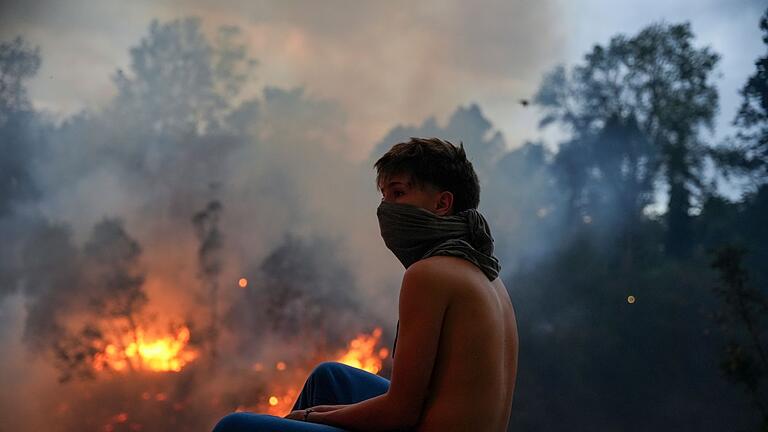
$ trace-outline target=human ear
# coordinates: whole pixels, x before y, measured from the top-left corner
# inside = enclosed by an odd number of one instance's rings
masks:
[[[445,216],[451,213],[453,204],[453,196],[452,192],[448,191],[442,191],[439,196],[436,205],[435,213],[441,216]]]

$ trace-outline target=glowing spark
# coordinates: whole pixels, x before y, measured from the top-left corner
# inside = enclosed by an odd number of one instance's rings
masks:
[[[389,354],[389,350],[386,348],[384,347],[379,350],[379,356],[382,360],[383,359],[387,358]]]
[[[280,361],[276,363],[276,366],[275,366],[278,371],[284,371],[286,368],[287,367],[285,362],[281,361]]]
[[[279,402],[278,398],[274,396],[270,396],[268,401],[270,406],[276,406]]]
[[[246,288],[248,284],[248,280],[245,278],[240,278],[238,282],[238,285],[242,288]]]
[[[627,298],[627,302],[630,304],[634,303],[636,299],[635,296],[631,295],[630,294]]]

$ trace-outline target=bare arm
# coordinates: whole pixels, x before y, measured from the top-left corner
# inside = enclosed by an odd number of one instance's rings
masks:
[[[397,349],[394,360],[391,384],[387,393],[364,401],[331,411],[323,412],[312,412],[307,420],[354,430],[366,430],[371,431],[404,429],[412,427],[418,423],[427,392],[435,361],[444,315],[449,303],[449,297],[444,287],[447,282],[433,262],[427,261],[419,261],[411,266],[405,273],[400,294],[399,310],[400,326]]]

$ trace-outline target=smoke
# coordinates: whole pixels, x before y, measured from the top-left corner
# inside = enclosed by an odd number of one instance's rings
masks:
[[[257,95],[266,84],[284,88],[303,87],[315,98],[336,100],[350,117],[342,127],[349,139],[341,143],[345,157],[360,161],[368,155],[372,144],[384,136],[393,123],[414,123],[432,115],[446,117],[455,106],[477,99],[495,112],[513,137],[531,130],[532,113],[508,110],[520,99],[533,93],[540,74],[562,50],[561,16],[557,2],[512,2],[493,0],[471,3],[454,1],[353,3],[336,1],[320,3],[229,0],[215,5],[205,1],[133,2],[70,2],[65,6],[51,0],[38,0],[5,6],[0,23],[0,37],[7,39],[21,33],[40,46],[45,60],[40,75],[31,82],[32,96],[39,107],[71,113],[107,103],[116,91],[108,78],[116,66],[127,68],[131,61],[127,51],[144,35],[147,22],[154,17],[166,21],[192,15],[203,17],[207,34],[212,35],[221,25],[238,25],[252,53],[261,60],[256,79],[248,88],[248,95]]]
[[[2,338],[23,337],[0,369],[9,374],[29,355],[37,356],[48,381],[22,380],[22,388],[44,387],[49,395],[34,404],[59,411],[62,430],[130,423],[121,413],[142,418],[164,418],[151,427],[166,428],[205,424],[237,406],[257,407],[270,379],[286,384],[292,375],[239,377],[255,365],[289,361],[296,376],[306,373],[304,366],[322,360],[359,332],[384,327],[384,343],[391,342],[401,267],[379,239],[375,211],[378,200],[371,163],[390,145],[411,135],[438,135],[464,144],[489,192],[484,195],[492,226],[498,225],[499,254],[512,260],[523,252],[505,247],[507,216],[496,198],[527,190],[533,201],[541,191],[500,178],[495,166],[508,158],[505,140],[476,105],[458,108],[441,127],[434,116],[415,126],[399,126],[386,133],[376,123],[392,114],[376,112],[375,105],[352,97],[317,70],[337,97],[331,98],[296,87],[264,86],[256,95],[248,93],[264,63],[251,57],[251,33],[229,26],[207,31],[200,18],[151,23],[147,33],[131,48],[129,65],[111,73],[112,98],[57,123],[39,112],[28,111],[38,135],[21,135],[10,130],[14,172],[25,173],[7,181],[23,181],[30,193],[0,196],[9,209],[0,221],[9,241],[2,246],[2,302],[17,308],[22,297],[26,314],[3,314],[2,319],[19,334],[5,333]],[[93,359],[111,343],[126,346],[145,328],[176,328],[182,324],[192,331],[191,347],[211,355],[188,366],[181,373],[160,379],[134,371],[133,382],[116,372],[94,381]],[[407,97],[405,117],[418,115],[449,99],[431,98],[446,84],[426,79],[437,65],[456,67],[455,59],[440,57],[404,84],[383,79],[368,101],[385,88],[414,87]],[[492,75],[507,64],[467,50],[456,50],[467,58],[465,74]],[[351,122],[371,128],[381,139],[374,149],[356,140]],[[317,40],[350,36],[325,28],[339,23],[331,21],[306,27]],[[2,413],[11,413],[20,405],[34,403],[31,396],[14,401],[3,400]],[[367,36],[362,27],[361,46],[385,36],[382,28]],[[17,429],[34,429],[32,421],[18,420]],[[361,91],[350,75],[336,77],[352,83],[351,91]],[[423,23],[448,33],[445,22]],[[470,16],[480,11],[458,8],[455,13]],[[77,420],[88,417],[84,407],[97,409],[84,424]],[[246,287],[237,286],[240,277],[249,280]],[[166,408],[148,408],[150,400]],[[70,382],[59,388],[55,378]],[[357,163],[355,153],[367,156]]]

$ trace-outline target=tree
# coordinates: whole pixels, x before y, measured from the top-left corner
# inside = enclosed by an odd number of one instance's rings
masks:
[[[629,226],[638,222],[644,208],[652,202],[653,176],[651,171],[656,158],[656,153],[640,129],[633,114],[625,118],[613,114],[599,131],[574,138],[562,144],[553,162],[558,181],[569,194],[568,208],[571,213],[569,220],[594,220],[605,226]]]
[[[639,203],[658,176],[663,177],[669,191],[669,201],[666,217],[668,232],[667,249],[674,254],[686,255],[691,243],[689,211],[692,205],[692,199],[702,187],[699,181],[704,163],[705,147],[698,135],[703,126],[711,128],[719,97],[711,80],[711,74],[720,57],[709,49],[693,47],[690,24],[655,24],[645,28],[634,37],[614,36],[606,47],[597,45],[584,57],[584,62],[568,72],[561,66],[546,76],[534,100],[545,109],[546,114],[541,123],[542,127],[556,121],[566,126],[581,148],[570,154],[575,158],[574,172],[581,176],[593,169],[591,158],[582,154],[604,152],[607,146],[604,141],[594,139],[602,134],[613,135],[607,129],[609,125],[637,123],[637,127],[651,146],[635,146],[632,139],[612,139],[607,145],[617,147],[613,155],[628,155],[636,173],[642,173],[635,192]],[[603,167],[598,167],[598,173],[603,175]]]
[[[757,188],[768,182],[768,51],[765,56],[758,58],[755,62],[755,71],[749,78],[740,92],[743,98],[740,108],[734,121],[734,125],[739,129],[733,146],[721,149],[716,154],[722,165],[728,170],[747,175]],[[760,20],[760,27],[763,32],[763,41],[768,49],[768,8]]]
[[[36,74],[41,62],[38,47],[31,48],[20,36],[11,41],[0,43],[0,155],[0,217],[8,214],[13,203],[18,200],[35,196],[36,190],[31,177],[29,165],[34,149],[40,138],[36,131],[37,121],[24,83]]]
[[[338,242],[322,237],[303,238],[287,233],[281,241],[253,270],[253,279],[243,291],[241,300],[234,302],[227,314],[229,326],[236,328],[240,344],[237,349],[257,357],[281,351],[265,342],[273,339],[287,343],[297,343],[301,349],[291,354],[295,360],[317,360],[316,354],[335,350],[361,330],[360,323],[371,321],[370,311],[364,308],[356,294],[358,290],[352,273],[339,255],[340,249]]]
[[[211,366],[215,365],[218,355],[219,323],[218,307],[219,299],[219,276],[223,265],[221,253],[223,245],[223,236],[219,227],[220,216],[223,208],[221,203],[215,199],[211,199],[204,208],[193,215],[192,220],[196,235],[200,243],[198,249],[198,259],[199,271],[198,275],[205,287],[205,302],[209,309],[208,340],[210,344],[210,350]]]
[[[79,331],[73,332],[67,329],[53,341],[52,347],[56,363],[61,373],[60,380],[65,381],[74,378],[92,378],[96,367],[111,367],[108,363],[98,366],[94,364],[97,356],[102,355],[112,346],[120,353],[124,353],[130,344],[139,345],[143,312],[148,301],[143,285],[145,278],[138,261],[141,254],[141,247],[125,230],[121,221],[116,219],[105,219],[94,226],[90,238],[83,248],[79,269],[80,279],[79,288],[81,298],[87,301],[87,319]],[[129,371],[143,366],[134,360],[126,358],[120,358]]]
[[[430,117],[418,126],[404,126],[400,125],[390,130],[387,134],[374,148],[370,156],[372,160],[377,159],[392,147],[395,143],[406,141],[411,137],[426,137],[435,136],[447,139],[457,145],[462,141],[482,183],[486,180],[493,165],[505,149],[506,145],[501,133],[493,130],[493,125],[484,115],[478,105],[473,104],[468,107],[457,107],[448,120],[447,124],[443,127],[439,125],[434,117]]]
[[[758,290],[749,286],[748,274],[742,262],[746,253],[744,249],[732,246],[725,246],[717,251],[710,265],[720,273],[720,285],[715,288],[715,292],[722,301],[723,309],[714,316],[729,338],[721,365],[721,369],[726,377],[733,382],[744,386],[752,401],[762,417],[762,430],[768,430],[768,396],[765,392],[765,375],[768,371],[768,348],[765,341],[765,329],[764,320],[768,311],[768,302],[763,294]]]
[[[41,61],[38,47],[31,48],[22,37],[16,37],[13,41],[0,43],[0,125],[6,121],[10,113],[31,110],[31,105],[24,82],[35,75],[40,67]]]
[[[115,219],[105,219],[94,226],[90,239],[83,247],[84,270],[87,274],[87,283],[92,285],[90,303],[92,309],[108,319],[122,320],[120,334],[130,334],[134,342],[137,342],[140,314],[149,301],[143,288],[145,278],[138,264],[141,253],[140,245],[124,230],[122,221]]]
[[[220,127],[256,62],[247,56],[244,45],[237,43],[238,27],[223,27],[219,29],[216,44],[209,43],[202,31],[200,20],[195,17],[166,23],[152,22],[149,29],[149,35],[141,41],[140,45],[131,49],[131,73],[117,72],[114,79],[119,91],[113,107],[137,116],[140,121],[156,132],[177,133],[191,132],[198,133]]]
[[[543,144],[527,142],[521,146],[504,154],[494,165],[487,184],[482,190],[487,199],[484,206],[485,214],[491,224],[499,258],[506,263],[505,272],[512,274],[519,267],[526,263],[540,258],[551,251],[552,245],[561,243],[559,237],[562,221],[563,197],[555,179],[551,161],[553,156]]]

